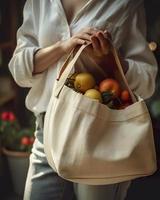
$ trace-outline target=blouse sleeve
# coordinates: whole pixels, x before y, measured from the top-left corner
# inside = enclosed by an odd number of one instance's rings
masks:
[[[144,7],[140,6],[132,17],[128,20],[126,28],[128,30],[126,36],[125,40],[123,42],[122,49],[122,53],[129,66],[129,70],[127,71],[126,76],[127,79],[131,89],[137,94],[141,96],[142,98],[146,99],[150,97],[154,92],[155,88],[155,80],[157,72],[157,63],[155,58],[153,54],[149,48],[146,39],[146,27]]]
[[[37,40],[38,34],[38,26],[37,28],[38,20],[38,13],[39,11],[38,4],[35,5],[37,5],[36,9],[33,5],[33,0],[27,0],[24,7],[23,16],[23,22],[22,26],[18,29],[17,34],[17,45],[12,57],[9,63],[9,68],[13,77],[17,84],[23,87],[32,87],[35,81],[39,80],[44,74],[46,72],[40,73],[42,74],[33,75],[34,59],[34,53],[39,49],[38,38]]]

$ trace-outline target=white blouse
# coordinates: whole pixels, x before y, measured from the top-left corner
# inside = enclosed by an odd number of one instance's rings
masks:
[[[49,46],[60,40],[66,40],[81,29],[85,27],[97,27],[101,29],[106,29],[110,31],[112,35],[115,47],[120,50],[122,55],[129,65],[129,69],[126,74],[126,77],[132,90],[145,99],[149,97],[153,94],[155,87],[155,79],[157,72],[157,64],[153,54],[148,47],[146,40],[146,33],[145,16],[143,4],[141,0],[137,1],[131,0],[100,0],[102,1],[94,0],[88,0],[86,4],[79,10],[69,25],[64,10],[60,0],[27,0],[24,9],[24,20],[22,25],[17,32],[17,46],[9,64],[9,68],[17,84],[23,87],[29,87],[30,90],[26,98],[26,104],[27,108],[37,114],[43,112],[45,112],[50,98],[53,85],[65,58],[62,58],[47,70],[40,74],[32,75],[33,70],[34,52],[40,48]],[[90,65],[91,61],[89,59],[85,60],[85,64]],[[83,60],[80,65],[83,65]]]

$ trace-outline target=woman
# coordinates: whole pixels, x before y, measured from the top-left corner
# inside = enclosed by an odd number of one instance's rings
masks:
[[[155,86],[155,78],[157,71],[156,61],[149,49],[145,37],[145,18],[143,5],[143,1],[123,0],[107,0],[103,1],[85,0],[76,0],[72,1],[62,0],[41,0],[37,1],[31,0],[27,0],[24,9],[24,21],[17,34],[17,46],[9,65],[10,70],[15,80],[20,86],[31,88],[26,99],[26,107],[36,115],[36,122],[35,141],[30,159],[30,166],[25,189],[24,200],[58,200],[62,199],[66,200],[70,200],[74,199],[74,195],[72,183],[62,179],[49,166],[44,152],[43,139],[43,120],[51,94],[53,84],[67,55],[72,49],[89,41],[93,44],[86,50],[77,64],[81,70],[85,66],[93,66],[86,70],[92,70],[97,73],[101,73],[105,66],[106,68],[105,73],[112,70],[106,67],[107,60],[110,46],[108,38],[112,37],[113,43],[120,53],[124,71],[127,79],[132,90],[144,98],[148,98],[153,94]],[[130,182],[121,183],[105,186],[94,186],[75,184],[74,189],[78,200],[114,200],[124,200]]]

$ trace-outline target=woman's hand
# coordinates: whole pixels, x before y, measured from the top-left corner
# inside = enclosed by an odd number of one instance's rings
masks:
[[[62,47],[65,53],[67,53],[69,52],[78,45],[81,45],[91,41],[92,45],[86,48],[86,53],[88,53],[88,55],[92,55],[93,58],[101,59],[101,58],[109,53],[110,45],[109,39],[110,41],[111,39],[111,35],[106,31],[102,31],[95,28],[88,27],[83,29],[79,32],[74,35],[69,39],[64,41],[62,41]]]
[[[91,44],[91,45],[86,48],[85,52],[98,64],[99,64],[104,61],[102,60],[107,58],[106,57],[109,53],[111,45],[110,43],[111,39],[111,36],[109,32],[105,31],[104,32],[102,31],[95,31],[97,32],[93,34],[90,39],[92,43]]]
[[[38,50],[34,55],[34,67],[33,74],[40,73],[42,72],[51,66],[52,66],[62,57],[66,54],[68,53],[78,45],[81,45],[91,41],[92,45],[87,47],[86,50],[89,56],[91,56],[97,62],[104,60],[101,58],[106,57],[109,51],[109,42],[106,37],[109,37],[109,33],[101,31],[98,31],[97,29],[89,27],[90,28],[85,28],[80,31],[67,40],[61,41],[58,42],[52,45]]]
[[[69,39],[64,41],[62,41],[62,47],[64,52],[67,53],[71,51],[73,49],[78,45],[82,45],[88,42],[91,42],[92,36],[96,34],[97,33],[97,29],[89,27],[87,28],[85,28],[83,29],[79,32],[74,35]]]
[[[41,73],[42,72],[49,68],[49,67],[54,65],[59,59],[68,53],[78,45],[81,45],[87,42],[90,42],[91,40],[91,36],[95,34],[97,31],[93,28],[88,27],[83,29],[70,38],[66,40],[59,41],[56,43],[50,46],[43,48],[39,49],[34,55],[34,67],[33,74]]]

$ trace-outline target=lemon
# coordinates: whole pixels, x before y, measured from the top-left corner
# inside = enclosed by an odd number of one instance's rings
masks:
[[[85,72],[84,73],[80,73],[75,77],[74,86],[77,91],[84,93],[89,89],[94,88],[96,84],[96,82],[92,74]]]
[[[84,95],[92,99],[95,99],[99,101],[100,102],[102,102],[102,98],[101,94],[98,90],[94,89],[90,89],[86,91]]]

